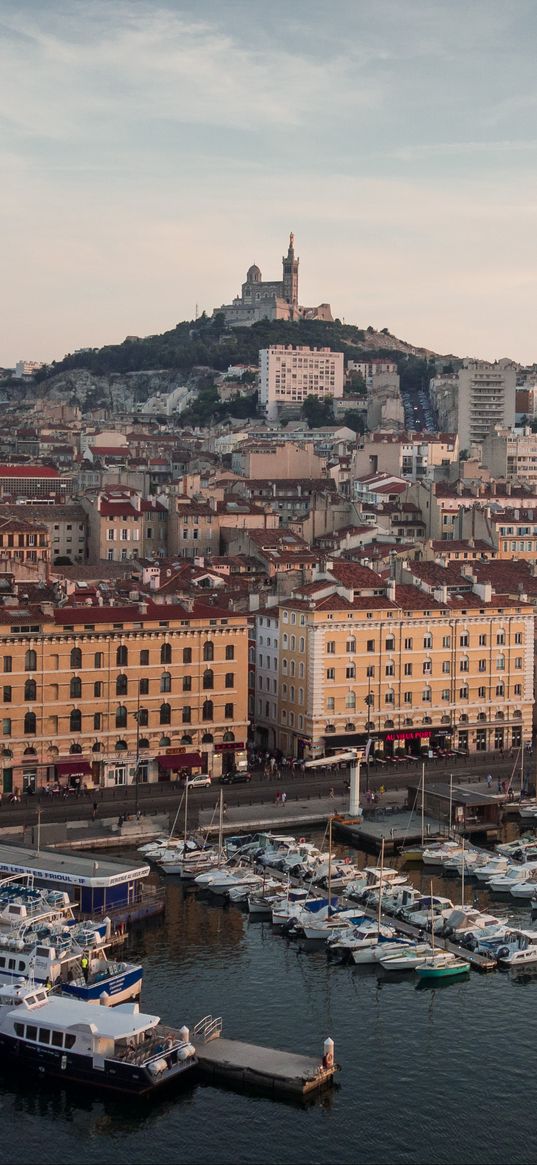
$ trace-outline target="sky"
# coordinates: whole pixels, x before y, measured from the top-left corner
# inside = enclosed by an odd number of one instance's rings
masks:
[[[537,289],[537,71],[535,67],[537,8],[533,0],[337,0],[195,0],[85,0],[0,0],[0,210],[1,216],[0,365],[10,367],[19,359],[52,360],[72,350],[160,332],[234,298],[254,260],[268,279],[280,278],[281,258],[293,229],[300,262],[300,301],[307,305],[330,301],[334,316],[362,327],[386,327],[401,338],[443,353],[537,362],[535,297]]]

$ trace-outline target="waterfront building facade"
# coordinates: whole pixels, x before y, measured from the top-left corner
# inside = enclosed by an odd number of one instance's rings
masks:
[[[6,608],[0,611],[0,699],[2,703],[2,792],[29,790],[64,780],[84,779],[89,785],[121,785],[141,781],[166,781],[183,769],[201,769],[218,775],[247,745],[248,617],[193,601],[191,607],[146,601],[127,605],[57,606],[46,604],[30,609]]]

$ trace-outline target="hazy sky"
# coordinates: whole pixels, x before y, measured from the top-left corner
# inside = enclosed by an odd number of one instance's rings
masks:
[[[0,134],[2,242],[0,364],[13,364],[18,358],[51,359],[73,349],[161,331],[233,297],[254,259],[266,278],[277,278],[290,229],[296,234],[302,304],[330,300],[335,315],[359,325],[387,326],[400,337],[446,352],[537,361],[536,313],[537,7],[534,0],[239,0],[128,0],[46,0],[0,0]]]

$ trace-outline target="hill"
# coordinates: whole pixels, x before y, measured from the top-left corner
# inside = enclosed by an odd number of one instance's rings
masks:
[[[78,369],[85,369],[99,376],[112,374],[172,369],[187,378],[197,366],[225,371],[230,364],[257,362],[259,349],[275,343],[331,347],[337,351],[343,351],[348,359],[361,359],[382,354],[396,360],[401,370],[409,361],[418,360],[427,364],[436,359],[437,354],[427,349],[414,346],[398,339],[387,331],[377,332],[371,328],[365,330],[336,321],[331,323],[303,320],[297,322],[277,321],[261,321],[251,327],[226,330],[223,317],[219,315],[213,318],[202,316],[199,320],[179,323],[170,331],[140,339],[131,337],[119,344],[68,355],[40,371],[35,381],[42,384],[56,375]]]

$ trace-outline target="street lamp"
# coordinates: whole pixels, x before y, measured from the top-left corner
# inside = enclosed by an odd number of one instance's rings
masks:
[[[139,693],[138,691],[137,709],[133,714],[136,721],[136,749],[135,772],[135,813],[138,814],[138,788],[139,768],[140,746],[140,700]]]

